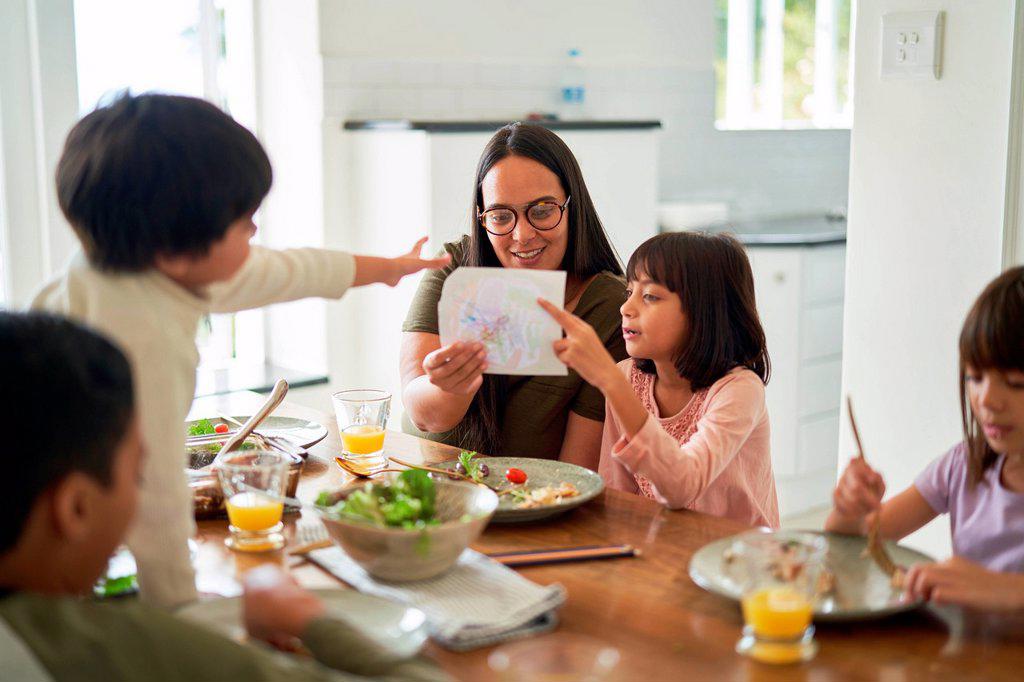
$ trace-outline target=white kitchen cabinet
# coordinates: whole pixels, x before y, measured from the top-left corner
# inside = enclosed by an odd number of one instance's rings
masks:
[[[829,503],[836,473],[841,385],[842,325],[845,258],[845,244],[766,246],[747,245],[754,276],[758,308],[765,331],[772,364],[771,379],[765,391],[771,423],[771,449],[782,515],[791,515]]]

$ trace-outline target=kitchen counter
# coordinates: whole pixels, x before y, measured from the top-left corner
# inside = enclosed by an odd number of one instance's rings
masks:
[[[346,120],[343,125],[344,130],[352,131],[359,130],[419,130],[436,133],[492,132],[517,119],[505,120],[453,120],[447,121],[366,119],[368,120]],[[550,119],[532,120],[518,119],[524,122],[538,124],[553,130],[585,131],[590,130],[627,130],[661,128],[660,120],[558,120]]]
[[[733,233],[745,246],[815,246],[846,243],[846,218],[821,215],[815,215],[728,222],[701,228],[700,231],[715,233]]]

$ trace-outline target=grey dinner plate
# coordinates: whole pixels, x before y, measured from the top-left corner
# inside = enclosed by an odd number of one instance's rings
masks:
[[[324,439],[328,433],[327,428],[320,424],[309,420],[282,416],[269,416],[257,427],[257,431],[267,436],[277,436],[282,437],[302,448],[309,448]],[[216,416],[211,416],[206,418],[215,426],[220,423],[226,423],[232,432],[236,430],[238,426]],[[239,423],[244,424],[251,415],[229,415]],[[199,420],[185,421],[186,435],[190,427]]]
[[[604,489],[603,479],[595,472],[580,466],[555,460],[517,457],[479,457],[479,461],[486,463],[490,470],[483,482],[495,488],[512,487],[505,478],[505,472],[510,468],[519,468],[527,474],[527,490],[567,482],[572,484],[579,490],[579,495],[564,499],[561,503],[526,509],[517,509],[514,499],[507,495],[499,496],[499,505],[492,518],[493,523],[514,523],[541,520],[566,512],[587,502],[599,495]],[[437,465],[442,468],[453,469],[459,461],[453,460]]]
[[[828,543],[826,563],[836,576],[836,586],[833,594],[818,600],[815,605],[814,619],[819,622],[837,622],[875,619],[916,608],[921,605],[921,601],[906,599],[900,590],[893,588],[889,576],[881,571],[870,557],[862,556],[866,547],[866,539],[862,536],[827,533],[813,533],[824,536]],[[738,536],[731,536],[705,545],[694,554],[689,565],[689,575],[697,585],[711,592],[739,602],[742,592],[738,567],[723,560],[724,551],[730,547]],[[935,561],[931,557],[915,550],[887,541],[886,547],[895,562],[905,568],[917,563]]]
[[[428,627],[424,613],[418,609],[352,590],[321,589],[311,591],[322,599],[326,606],[328,615],[344,620],[399,657],[411,657],[421,649],[428,635]],[[242,597],[234,597],[194,602],[179,609],[175,614],[185,619],[197,623],[236,641],[244,641],[247,637],[241,617]]]

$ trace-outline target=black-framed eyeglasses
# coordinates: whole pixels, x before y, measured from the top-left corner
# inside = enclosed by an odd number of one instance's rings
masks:
[[[525,209],[526,219],[533,228],[542,231],[551,230],[558,226],[571,199],[570,195],[562,204],[548,200],[538,201],[519,207]],[[487,232],[496,236],[501,236],[511,233],[517,225],[519,217],[518,211],[512,207],[497,207],[481,212],[477,212],[478,221]]]

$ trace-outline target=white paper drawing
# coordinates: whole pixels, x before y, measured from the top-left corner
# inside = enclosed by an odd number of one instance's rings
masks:
[[[552,343],[562,337],[561,328],[535,301],[540,296],[559,306],[564,305],[565,271],[541,271],[499,268],[459,267],[450,274],[444,283],[438,311],[441,345],[448,345],[458,340],[483,342],[487,350],[488,374],[548,376],[565,376],[568,370],[555,356]]]

